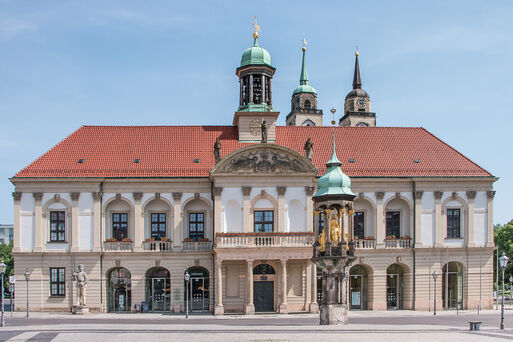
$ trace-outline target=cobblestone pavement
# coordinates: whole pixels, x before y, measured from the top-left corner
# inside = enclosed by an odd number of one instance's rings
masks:
[[[427,312],[397,311],[354,311],[349,313],[349,326],[318,326],[318,316],[309,314],[296,314],[284,315],[266,314],[251,316],[232,315],[219,317],[208,315],[191,315],[187,320],[183,315],[169,314],[93,314],[85,316],[74,316],[70,314],[44,313],[31,313],[31,318],[26,318],[23,313],[17,313],[11,318],[10,313],[6,313],[6,326],[0,329],[0,341],[65,341],[82,342],[111,341],[136,342],[147,341],[256,341],[260,342],[309,341],[382,341],[391,340],[395,342],[408,341],[502,341],[506,340],[513,341],[513,310],[506,310],[505,319],[505,330],[499,330],[500,311],[484,311],[479,315],[475,312],[439,312],[437,316]],[[483,326],[480,332],[470,332],[468,322],[472,320],[483,321]]]

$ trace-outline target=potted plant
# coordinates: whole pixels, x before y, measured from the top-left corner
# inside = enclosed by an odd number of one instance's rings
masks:
[[[354,240],[359,240],[359,237],[358,236],[354,236],[353,239]]]
[[[410,236],[406,235],[400,237],[402,238],[400,239],[405,240],[410,240],[411,239]]]
[[[396,239],[396,236],[394,235],[388,235],[390,236],[386,236],[387,241],[388,240],[392,240]]]
[[[128,238],[124,238],[120,241],[125,242],[133,242],[132,239]]]
[[[165,242],[169,242],[170,240],[170,238],[168,237],[161,237],[160,241]]]
[[[364,239],[367,240],[374,240],[374,237],[372,236],[365,236]]]
[[[194,239],[190,238],[186,238],[182,241],[185,242],[194,242]]]
[[[116,242],[118,241],[114,238],[108,238],[104,241],[107,242]]]
[[[153,242],[156,240],[152,237],[148,238],[147,239],[146,237],[145,242]]]

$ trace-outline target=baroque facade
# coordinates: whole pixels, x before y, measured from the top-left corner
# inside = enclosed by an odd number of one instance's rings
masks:
[[[259,46],[256,32],[253,46],[246,50],[236,71],[240,81],[240,101],[231,126],[83,126],[10,179],[13,184],[15,277],[20,281],[29,267],[30,310],[69,311],[76,295],[72,274],[81,263],[89,277],[86,299],[91,312],[136,311],[182,312],[187,299],[192,311],[233,312],[317,312],[321,286],[315,265],[311,263],[313,245],[324,226],[325,217],[315,214],[312,198],[320,175],[324,173],[333,145],[356,195],[353,212],[344,219],[343,227],[348,239],[354,241],[356,261],[349,269],[341,287],[350,308],[363,310],[406,309],[428,310],[433,302],[433,271],[440,275],[436,290],[439,308],[488,308],[492,305],[493,202],[495,177],[422,128],[376,128],[376,114],[370,111],[370,97],[362,88],[357,55],[354,78],[338,127],[322,127],[322,110],[317,108],[317,91],[308,84],[304,47],[300,84],[294,91],[286,126],[275,126],[279,114],[272,107],[272,79],[275,71],[269,53]],[[17,281],[16,309],[25,310],[26,282]],[[185,290],[184,271],[192,276]]]

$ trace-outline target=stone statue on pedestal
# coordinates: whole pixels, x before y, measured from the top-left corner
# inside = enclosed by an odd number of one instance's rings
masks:
[[[76,303],[73,307],[73,314],[82,314],[88,312],[87,307],[85,311],[83,307],[86,307],[86,287],[89,280],[88,276],[84,270],[84,265],[80,264],[78,266],[78,272],[73,272],[73,278],[76,282],[77,295],[77,299]]]
[[[214,149],[215,163],[217,164],[221,159],[220,154],[221,148],[221,144],[219,140],[219,138],[217,138],[214,145]]]
[[[313,143],[310,138],[309,137],[305,143],[304,148],[306,156],[307,159],[312,160],[313,148]]]
[[[261,125],[261,143],[267,143],[267,127],[265,119],[263,119]]]

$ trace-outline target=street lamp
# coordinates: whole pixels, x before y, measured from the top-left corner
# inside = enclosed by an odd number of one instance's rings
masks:
[[[186,269],[184,276],[184,278],[186,286],[186,318],[188,318],[189,306],[189,287],[190,275]]]
[[[0,263],[0,267],[1,287],[1,321],[0,326],[3,327],[5,326],[4,313],[4,278],[6,267],[6,265],[2,258],[2,262]]]
[[[432,276],[434,280],[434,300],[434,313],[432,314],[436,315],[436,282],[438,274],[436,270],[432,273]]]
[[[507,266],[509,259],[505,254],[504,251],[499,259],[499,263],[502,270],[502,301],[501,314],[501,318],[500,329],[503,330],[504,328],[504,278],[505,270]]]
[[[29,269],[27,268],[24,274],[26,281],[26,303],[27,301],[26,308],[26,317],[29,317],[29,281],[31,273]]]

